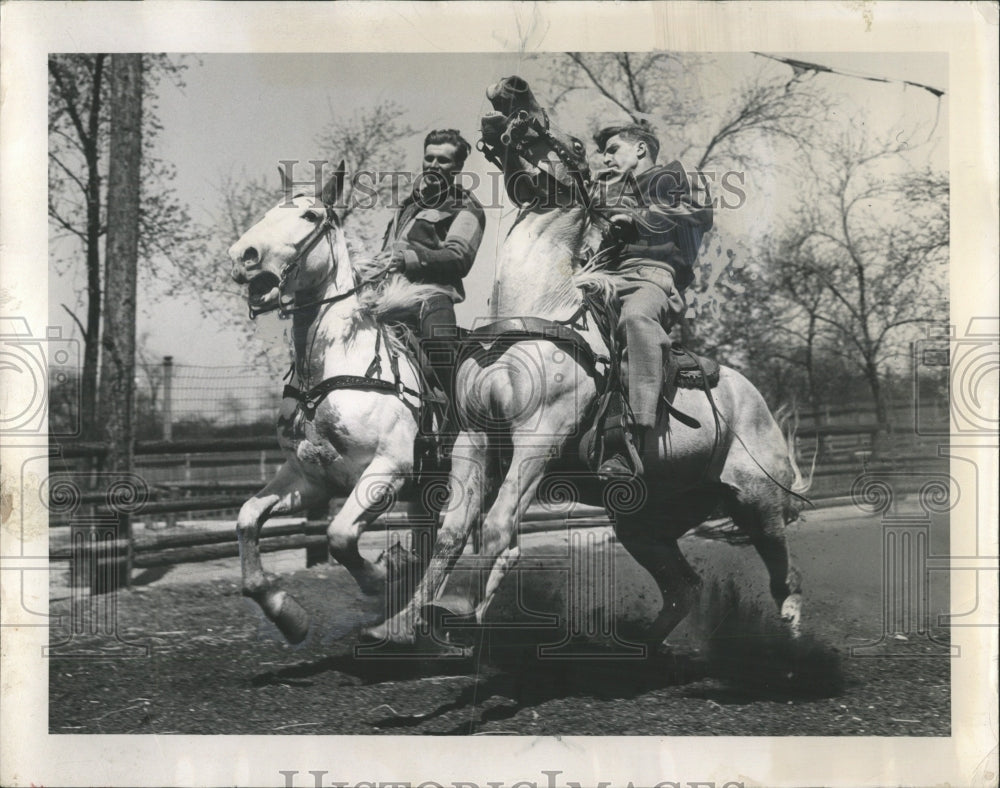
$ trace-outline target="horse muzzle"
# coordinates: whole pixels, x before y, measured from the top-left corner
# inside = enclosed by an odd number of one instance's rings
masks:
[[[269,308],[278,302],[280,294],[279,288],[280,280],[277,275],[269,271],[263,271],[252,277],[247,284],[248,294],[248,305],[255,310],[261,310]]]
[[[517,76],[510,76],[502,79],[488,88],[486,94],[487,98],[496,110],[508,115],[516,109],[541,110],[526,80]]]

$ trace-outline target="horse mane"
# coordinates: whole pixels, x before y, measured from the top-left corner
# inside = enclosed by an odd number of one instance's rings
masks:
[[[399,322],[404,316],[433,295],[447,294],[446,290],[439,285],[409,281],[403,273],[393,273],[370,287],[364,289],[357,295],[361,308],[382,323]],[[355,272],[361,280],[367,280],[377,276],[385,270],[385,262],[369,258],[363,258],[353,262]]]
[[[601,251],[590,256],[574,273],[570,281],[572,286],[595,295],[605,303],[611,303],[612,299],[616,296],[618,283],[615,276],[604,267],[607,261],[607,255]]]

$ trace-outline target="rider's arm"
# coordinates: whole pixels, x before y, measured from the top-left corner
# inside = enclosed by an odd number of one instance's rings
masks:
[[[407,274],[420,274],[432,280],[451,280],[464,277],[471,268],[482,240],[485,223],[485,215],[479,205],[471,205],[464,208],[456,215],[448,228],[446,237],[436,249],[421,245],[409,245],[402,250],[403,262]]]
[[[634,210],[633,214],[642,234],[663,235],[678,226],[696,230],[702,235],[710,229],[713,223],[713,212],[707,186],[700,177],[694,188],[682,165],[677,161],[658,169],[651,179],[648,194],[648,206]]]

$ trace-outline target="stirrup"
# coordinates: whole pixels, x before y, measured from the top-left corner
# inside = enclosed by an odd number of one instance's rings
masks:
[[[637,452],[630,459],[621,453],[616,453],[607,458],[597,470],[597,477],[603,481],[630,480],[643,476],[644,468]]]

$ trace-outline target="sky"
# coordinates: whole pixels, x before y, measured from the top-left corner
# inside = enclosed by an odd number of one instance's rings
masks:
[[[301,54],[203,55],[188,57],[183,90],[164,84],[159,97],[159,115],[163,125],[156,154],[178,167],[173,187],[196,221],[213,223],[219,207],[218,185],[226,175],[268,176],[278,188],[277,163],[282,160],[337,159],[337,152],[318,149],[315,136],[334,117],[345,117],[380,100],[394,100],[408,112],[403,120],[421,131],[404,145],[408,164],[418,168],[424,129],[456,126],[475,144],[480,116],[490,110],[484,89],[503,75],[518,74],[533,82],[543,64],[517,54]],[[173,355],[176,363],[211,366],[243,362],[242,333],[225,327],[247,319],[245,313],[204,318],[197,306],[179,298],[165,298],[149,277],[140,280],[138,336],[145,335],[150,355]],[[875,126],[934,129],[934,163],[946,168],[947,142],[947,96],[940,103],[927,92],[895,83],[875,83],[843,76],[821,74],[813,78],[840,97],[843,119],[862,108],[874,113]],[[917,82],[947,90],[947,59],[944,55],[776,53],[849,71]],[[466,280],[467,300],[457,308],[459,322],[467,325],[487,312],[496,252],[514,212],[505,200],[503,207],[488,208],[485,236],[476,264]],[[742,214],[717,218],[718,229],[736,235],[759,232],[780,207],[777,201],[795,198],[784,193],[771,173],[755,173],[756,197]],[[725,101],[750,68],[788,69],[747,53],[719,55],[703,86],[706,101]],[[50,275],[50,319],[71,335],[78,333],[59,305],[78,301],[82,277]],[[610,120],[619,120],[612,107],[591,92],[562,107],[553,122],[583,137],[587,112],[607,106]],[[266,341],[280,342],[284,326],[273,316],[259,317],[257,330]],[[465,167],[488,183],[492,167],[474,150]],[[203,266],[229,268],[229,259],[210,259]]]

